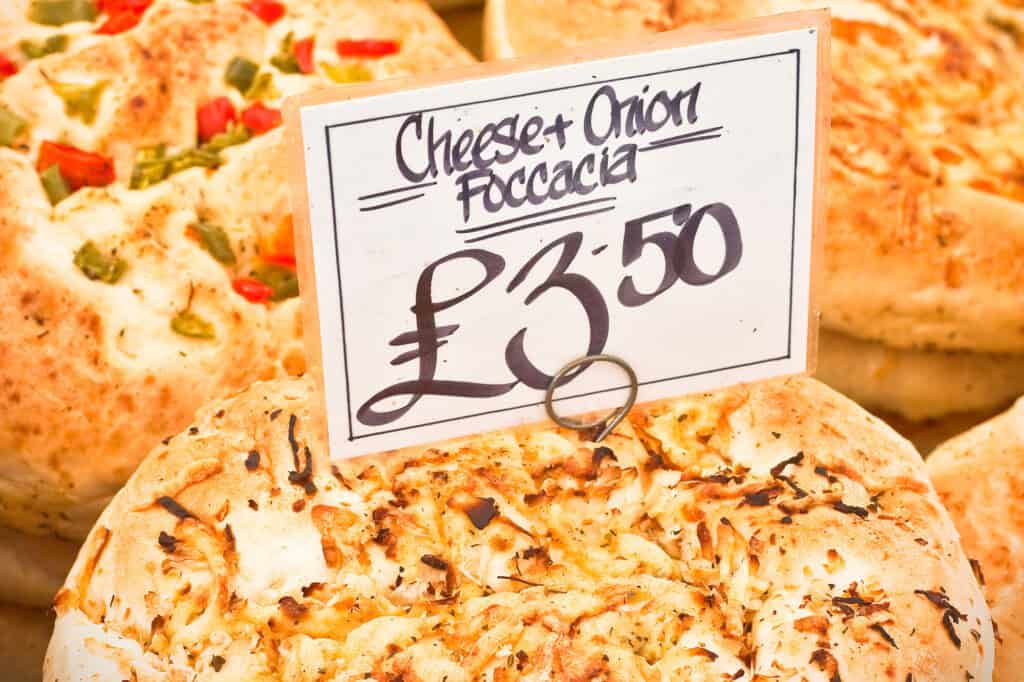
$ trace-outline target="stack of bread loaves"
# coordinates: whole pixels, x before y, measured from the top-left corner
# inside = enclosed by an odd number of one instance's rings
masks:
[[[305,89],[431,70],[470,59],[423,0],[300,0],[196,3],[185,0],[6,0],[0,4],[0,330],[0,527],[0,603],[46,608],[96,516],[150,448],[186,425],[202,403],[255,381],[304,371],[287,182],[281,153],[280,100]],[[22,643],[10,654],[32,659],[31,647]],[[5,680],[18,663],[5,659]]]
[[[828,6],[832,16],[833,89],[828,218],[819,377],[895,424],[924,449],[1001,409],[1024,392],[1024,275],[1020,256],[1024,248],[1024,80],[1007,75],[1024,71],[1024,53],[1016,42],[1023,28],[1000,3],[912,1],[901,6],[879,0],[773,0],[697,3],[645,0],[606,2],[599,0],[491,0],[487,7],[486,50],[492,59],[546,53],[587,41],[640,35],[673,27]]]
[[[1008,74],[1022,74],[1024,16],[1013,3],[912,1],[901,5],[878,0],[675,3],[662,0],[584,1],[489,0],[485,38],[492,58],[543,53],[589,40],[640,35],[681,25],[831,5],[833,88],[829,200],[819,377],[896,424],[925,452],[945,436],[961,431],[1024,393],[1024,115],[1024,81]],[[1019,546],[1024,542],[1024,483],[1016,471],[1023,462],[1022,407],[941,447],[927,464],[964,537],[965,548],[987,580],[987,594],[1002,636],[995,677],[1002,682],[1020,679],[1024,653],[1024,604],[1018,594],[1024,582]]]

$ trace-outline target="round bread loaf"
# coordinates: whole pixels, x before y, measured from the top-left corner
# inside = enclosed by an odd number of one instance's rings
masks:
[[[159,440],[183,428],[202,404],[256,380],[301,373],[304,369],[295,281],[286,264],[291,247],[291,220],[281,132],[264,111],[251,120],[242,111],[258,102],[274,110],[283,97],[315,87],[432,70],[470,58],[422,0],[285,0],[281,18],[249,11],[247,3],[156,0],[133,29],[113,35],[103,34],[108,14],[58,27],[31,23],[28,0],[15,0],[0,8],[0,55],[18,64],[18,73],[0,82],[0,107],[26,124],[8,149],[0,149],[0,349],[0,523],[25,531],[83,538],[103,505]],[[116,178],[112,185],[83,187],[52,207],[38,174],[43,142],[58,142],[111,160]],[[237,112],[236,139],[203,141],[196,112],[218,98],[227,98]],[[349,39],[393,40],[395,46],[380,56],[338,55],[336,42]],[[238,59],[249,60],[259,73],[245,94],[226,79],[227,68]],[[312,73],[300,73],[294,45],[313,36]],[[30,61],[27,54],[58,35],[64,37],[64,49]],[[142,149],[170,176],[163,179],[135,172],[153,167],[136,161]],[[274,296],[264,303],[268,281]]]
[[[260,383],[228,401],[205,408],[193,427],[152,452],[95,525],[56,601],[58,619],[46,660],[46,681],[157,680],[566,680],[926,680],[990,679],[994,643],[987,608],[950,521],[910,444],[853,403],[811,379],[793,378],[643,406],[601,444],[553,427],[521,428],[357,460],[330,461],[309,384],[302,380]]]
[[[828,225],[821,305],[823,326],[836,334],[822,336],[821,368],[826,380],[843,377],[843,390],[867,406],[915,420],[968,411],[997,411],[1024,391],[1024,279],[1024,113],[1024,53],[1016,42],[1022,31],[1009,8],[996,2],[914,0],[898,5],[878,0],[748,0],[680,3],[667,0],[489,0],[485,36],[490,57],[546,54],[591,40],[629,37],[669,28],[828,6],[832,17],[833,101],[831,115]],[[958,391],[957,370],[938,370],[939,377],[954,375],[936,398],[935,381],[882,383],[870,376],[871,352],[854,372],[843,348],[830,349],[831,340],[843,337],[888,348],[917,364],[943,360],[949,352],[967,354],[957,365],[990,365],[1014,354],[1012,373],[979,372],[971,391]]]
[[[997,629],[995,682],[1012,682],[1020,679],[1024,666],[1024,402],[1019,401],[1011,410],[940,446],[927,461],[928,471],[939,494],[953,518],[961,536],[964,549],[978,564],[984,589]]]

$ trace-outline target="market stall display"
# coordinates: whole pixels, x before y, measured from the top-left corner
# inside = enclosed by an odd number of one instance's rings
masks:
[[[1024,473],[1024,397],[1024,372],[1024,12],[1017,1],[782,0],[702,3],[644,0],[368,0],[366,0],[2,0],[0,9],[0,456],[0,679],[54,682],[272,681],[741,680],[1011,682],[1024,667]],[[832,101],[818,372],[639,405],[608,435],[537,424],[345,460],[329,451],[318,385],[304,349],[283,114],[285,98],[315,89],[402,76],[419,77],[474,61],[554,55],[587,43],[646,37],[658,32],[825,6],[831,10]]]

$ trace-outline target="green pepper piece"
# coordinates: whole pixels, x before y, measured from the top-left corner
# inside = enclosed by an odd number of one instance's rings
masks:
[[[364,65],[359,63],[343,64],[339,64],[321,63],[321,67],[330,79],[337,83],[348,83],[363,82],[373,80],[372,72]]]
[[[47,25],[62,25],[66,23],[81,21],[92,21],[97,16],[97,9],[93,0],[32,0],[28,10],[28,17],[31,22]]]
[[[301,73],[301,69],[293,52],[293,33],[289,32],[282,41],[279,52],[270,59],[270,63],[279,70],[285,73],[294,74]]]
[[[114,255],[104,254],[91,240],[84,243],[74,255],[74,263],[90,280],[99,281],[109,284],[115,284],[122,276],[127,268],[127,263],[122,259]]]
[[[242,125],[232,125],[229,129],[224,132],[216,134],[206,143],[202,147],[202,149],[213,152],[219,152],[229,147],[238,145],[250,140],[250,132]]]
[[[127,185],[132,189],[144,189],[161,181],[170,173],[170,161],[165,157],[166,147],[162,144],[145,148],[135,153],[135,166],[131,172],[131,179]]]
[[[8,109],[0,105],[0,146],[13,146],[14,142],[22,135],[29,125],[26,120],[15,114]]]
[[[43,171],[40,175],[40,179],[43,187],[50,201],[51,205],[56,205],[71,194],[69,186],[61,173],[58,165],[54,164]]]
[[[161,144],[150,147],[139,148],[136,153],[136,162],[149,162],[167,158],[166,157],[166,144]]]
[[[270,59],[270,63],[281,72],[291,74],[296,74],[301,73],[301,69],[296,58],[293,54],[282,54],[275,55]]]
[[[85,124],[92,124],[97,116],[100,98],[109,81],[101,81],[90,86],[75,84],[61,83],[50,80],[49,85],[64,102],[66,115],[80,118]]]
[[[169,162],[165,155],[167,150],[164,144],[153,147],[139,149],[136,154],[136,159],[129,185],[131,189],[144,189],[165,179],[169,172]]]
[[[197,234],[204,249],[212,255],[218,262],[228,265],[232,265],[237,261],[229,239],[225,231],[219,226],[201,221],[189,227]]]
[[[167,160],[160,159],[152,161],[138,162],[134,166],[130,181],[129,187],[134,190],[145,189],[162,181],[167,177],[169,170],[169,163]]]
[[[67,36],[60,34],[48,37],[43,41],[34,41],[24,40],[19,43],[19,47],[25,57],[31,60],[42,58],[48,55],[65,51],[69,42]]]
[[[252,276],[270,287],[274,292],[270,300],[275,302],[293,298],[299,295],[298,279],[296,273],[290,269],[272,264],[266,264],[258,267],[253,271]]]
[[[178,313],[171,321],[170,326],[173,331],[185,337],[208,340],[215,338],[215,330],[212,324],[189,310],[185,310]]]
[[[168,174],[171,175],[195,167],[215,168],[221,164],[222,160],[219,154],[215,151],[202,148],[190,149],[181,152],[172,157],[168,161]]]
[[[225,74],[225,79],[228,84],[234,87],[242,93],[246,93],[253,85],[258,72],[258,65],[250,60],[240,57],[235,57],[228,65]]]
[[[265,72],[257,75],[251,86],[245,93],[245,97],[250,100],[256,100],[260,101],[277,99],[281,95],[275,86],[273,80],[273,74],[269,72]]]

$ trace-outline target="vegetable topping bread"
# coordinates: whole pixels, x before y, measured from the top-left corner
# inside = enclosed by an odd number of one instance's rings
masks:
[[[1019,679],[1024,668],[1024,401],[1019,401],[1011,410],[940,446],[927,461],[928,471],[937,490],[959,530],[965,550],[978,561],[984,588],[997,628],[995,682],[1012,682]]]
[[[887,0],[777,0],[683,3],[666,0],[491,0],[487,8],[486,49],[492,58],[544,53],[592,40],[634,36],[675,27],[828,6],[832,17],[832,113],[828,212],[819,377],[874,410],[917,422],[963,413],[992,414],[1024,392],[1024,230],[1024,90],[1020,11],[998,2],[915,0],[896,4]]]
[[[58,621],[47,655],[46,680],[291,680],[677,680],[940,681],[990,678],[994,643],[987,609],[952,525],[911,446],[876,418],[813,379],[792,378],[643,406],[599,445],[557,427],[525,427],[363,459],[331,462],[308,380],[259,383],[234,398],[204,409],[194,426],[153,451],[95,525],[56,603]]]
[[[178,0],[6,0],[0,12],[0,318],[0,523],[28,532],[83,537],[101,507],[153,445],[184,426],[203,402],[254,381],[303,371],[287,180],[281,149],[281,98],[311,88],[426,71],[470,59],[426,4],[418,0],[264,0],[201,2]]]

